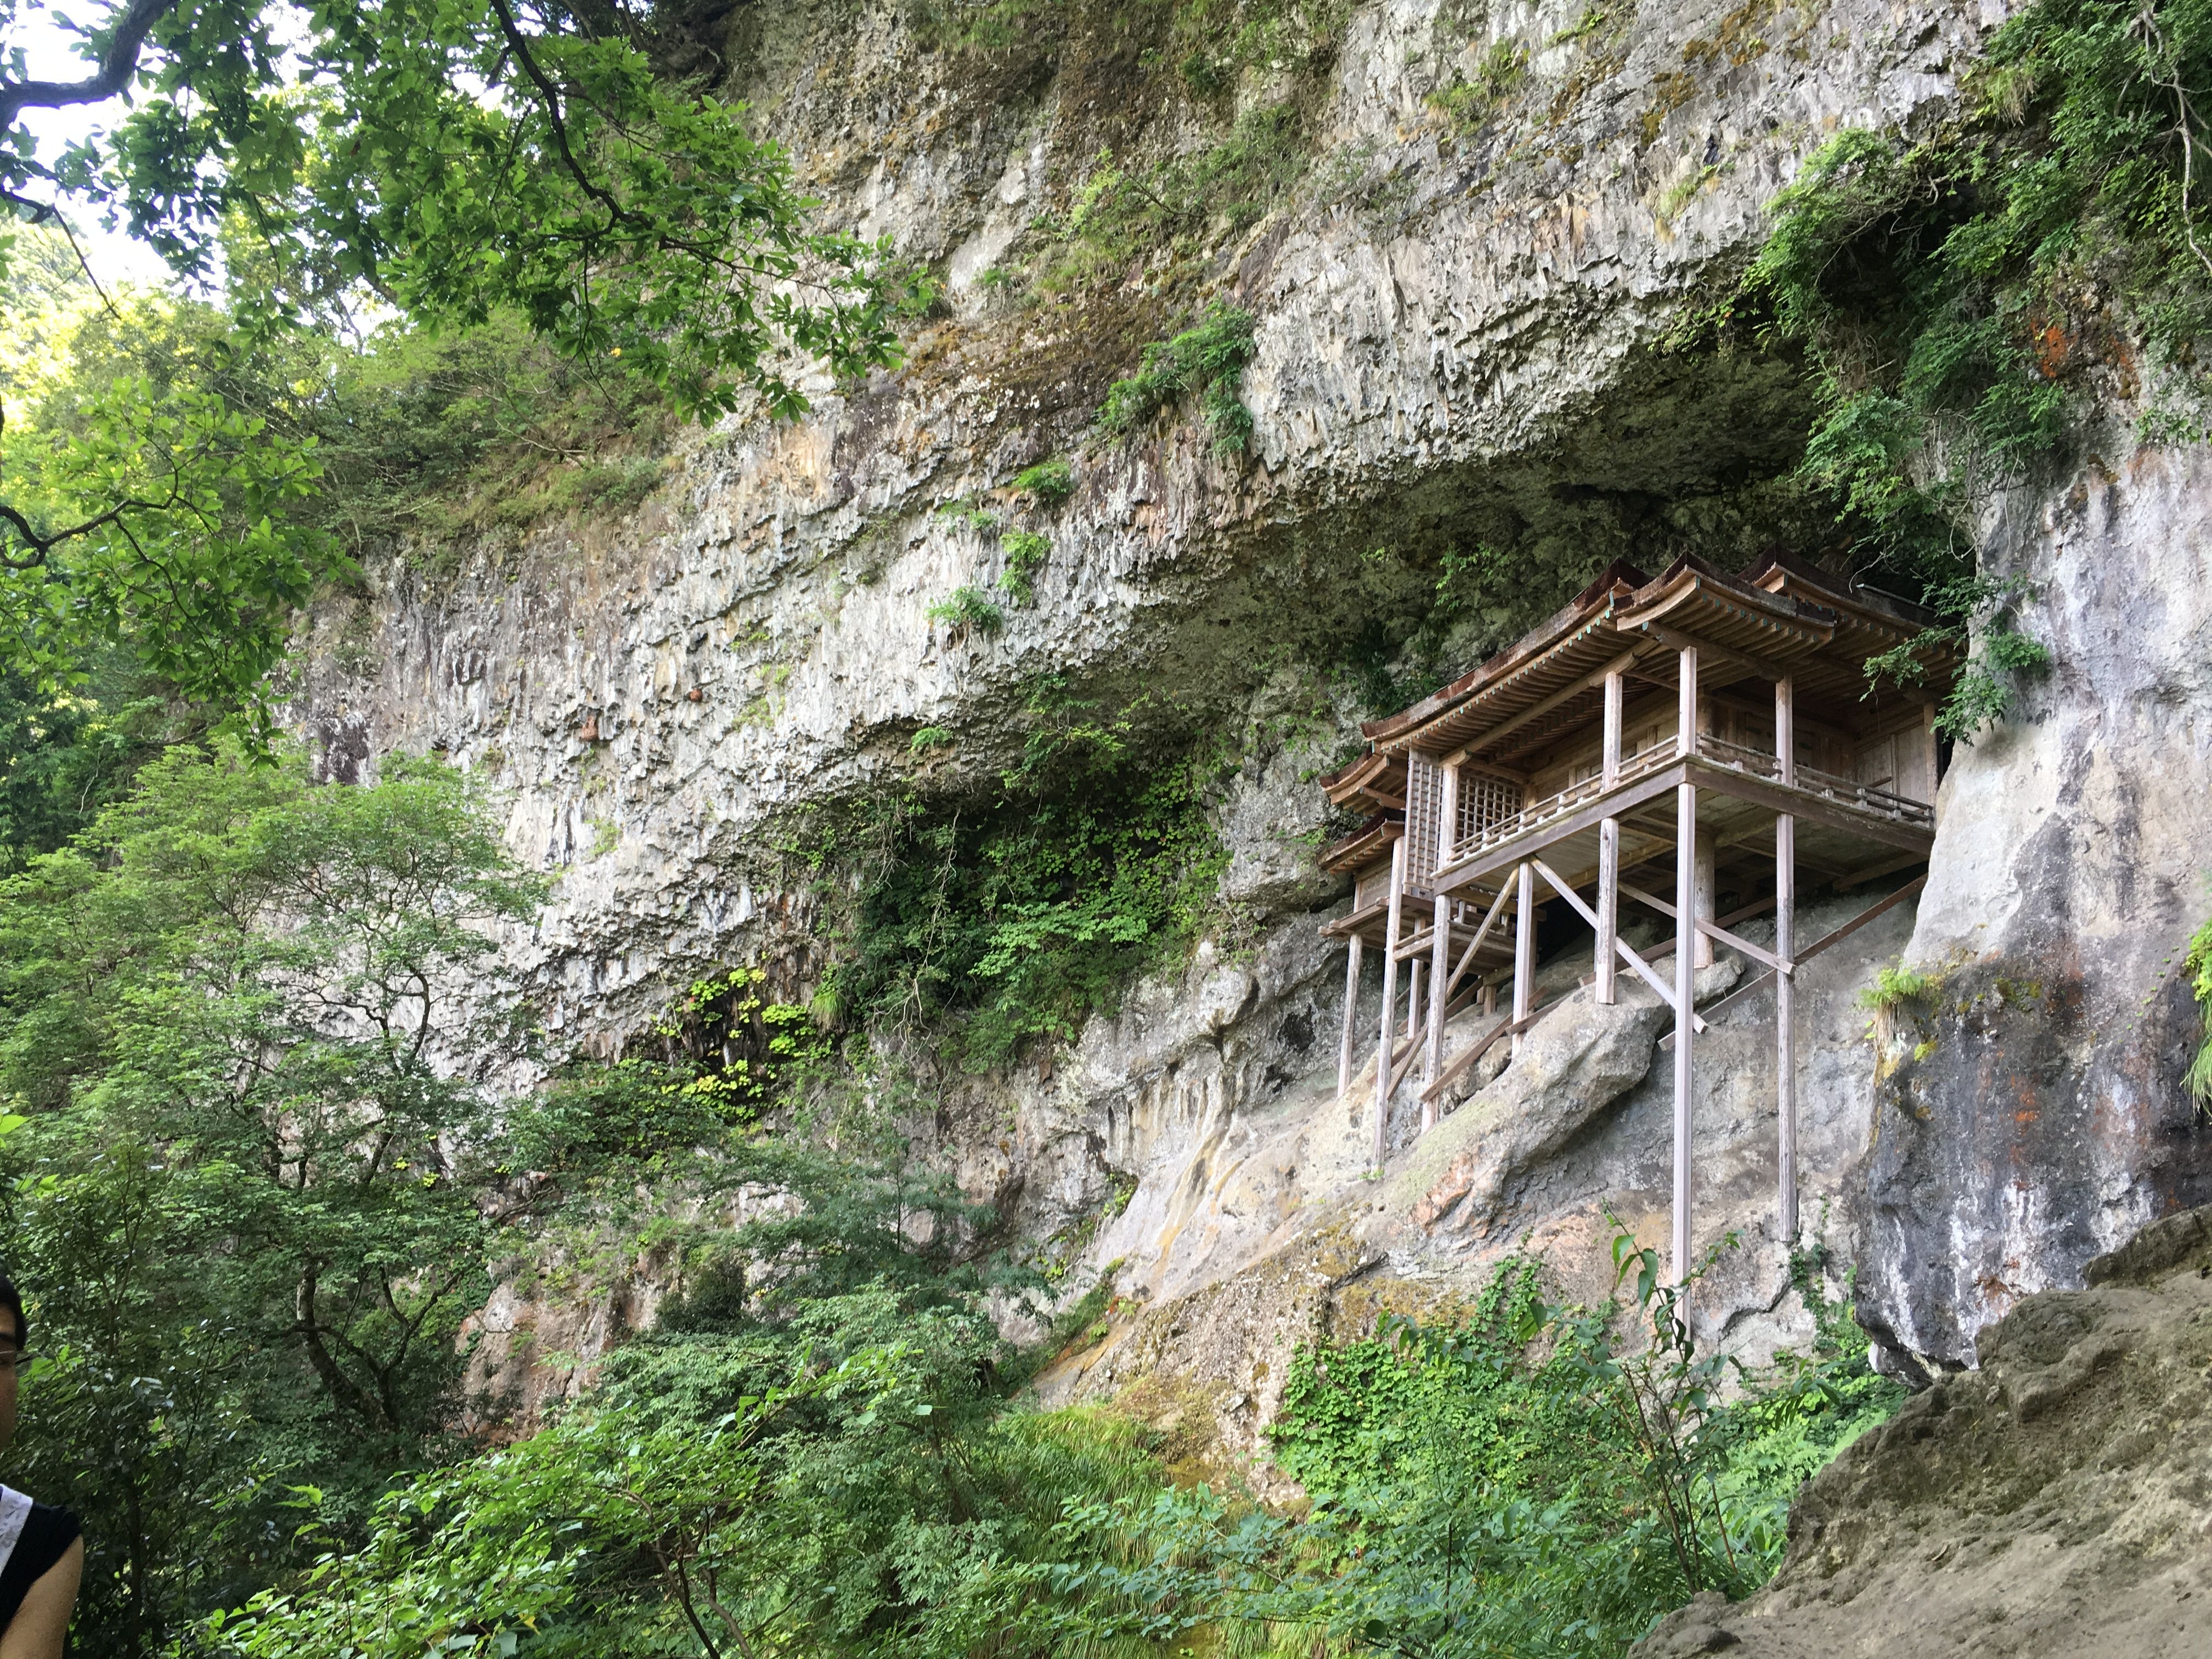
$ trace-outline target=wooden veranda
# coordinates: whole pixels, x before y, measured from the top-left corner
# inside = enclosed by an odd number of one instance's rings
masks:
[[[1349,943],[1339,1094],[1349,1091],[1356,1066],[1354,1007],[1364,949],[1382,951],[1383,988],[1371,1126],[1375,1166],[1385,1160],[1393,1103],[1418,1066],[1422,1130],[1434,1125],[1449,1084],[1500,1040],[1518,1049],[1534,1016],[1536,927],[1545,903],[1562,902],[1593,932],[1595,998],[1611,1005],[1623,969],[1640,976],[1675,1013],[1672,1255],[1678,1277],[1689,1268],[1696,973],[1720,943],[1761,964],[1775,988],[1780,1236],[1797,1235],[1793,991],[1796,967],[1839,935],[1800,946],[1795,933],[1800,878],[1844,889],[1925,862],[1933,842],[1938,759],[1934,714],[1955,665],[1932,651],[1911,689],[1870,695],[1867,659],[1922,641],[1929,618],[1913,607],[1778,553],[1733,576],[1686,557],[1654,579],[1617,562],[1560,611],[1489,662],[1398,714],[1364,726],[1370,752],[1322,782],[1334,804],[1371,814],[1322,860],[1355,881],[1352,911],[1322,930]],[[1644,956],[1620,938],[1622,904],[1638,905],[1674,922],[1673,945]],[[1475,1000],[1497,1016],[1453,1054],[1445,1053],[1448,1020]],[[1771,949],[1732,930],[1770,908],[1775,915]]]

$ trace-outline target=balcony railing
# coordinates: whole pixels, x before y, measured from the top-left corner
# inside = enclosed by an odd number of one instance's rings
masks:
[[[1608,793],[1601,773],[1553,794],[1483,823],[1455,845],[1444,864],[1455,865],[1562,817]],[[1880,787],[1844,778],[1800,763],[1795,767],[1794,787],[1826,800],[1901,823],[1932,828],[1933,806]],[[1775,755],[1702,733],[1692,737],[1691,753],[1706,761],[1751,776],[1778,781],[1781,769]],[[1674,762],[1681,747],[1676,737],[1665,737],[1620,762],[1615,788],[1630,783]]]

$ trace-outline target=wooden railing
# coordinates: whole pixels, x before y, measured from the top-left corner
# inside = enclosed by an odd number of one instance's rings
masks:
[[[1568,813],[1607,793],[1601,775],[1595,775],[1512,813],[1494,819],[1454,845],[1445,864],[1456,865]],[[1879,786],[1858,782],[1800,763],[1795,767],[1794,787],[1822,799],[1902,823],[1933,827],[1934,807]],[[1775,755],[1706,734],[1695,734],[1690,752],[1700,758],[1751,776],[1778,781],[1781,769]],[[1678,738],[1668,735],[1621,762],[1615,787],[1626,785],[1674,763],[1681,750]]]

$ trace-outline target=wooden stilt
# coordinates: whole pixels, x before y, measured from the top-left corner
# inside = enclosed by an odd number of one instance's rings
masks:
[[[1444,1029],[1452,978],[1449,951],[1452,900],[1440,892],[1434,900],[1431,995],[1424,1082],[1432,1084],[1442,1072]],[[1459,773],[1457,765],[1443,768],[1439,836],[1441,865],[1457,839]],[[1423,1098],[1421,1124],[1424,1132],[1436,1123],[1438,1108],[1435,1099]]]
[[[1423,1034],[1425,1009],[1422,994],[1425,963],[1421,957],[1415,956],[1409,963],[1409,983],[1405,1012],[1404,1039],[1409,1044],[1413,1043]]]
[[[1600,823],[1596,937],[1594,954],[1595,999],[1600,1006],[1613,1006],[1617,1000],[1614,941],[1617,936],[1620,857],[1620,822],[1608,817]],[[1609,791],[1618,784],[1621,756],[1625,678],[1618,672],[1608,674],[1604,683],[1604,712],[1602,741],[1602,787]]]
[[[1356,1009],[1363,956],[1363,941],[1356,933],[1349,940],[1344,1010],[1341,1022],[1340,1065],[1337,1099],[1341,1102],[1348,1091],[1352,1073],[1355,1049]]]
[[[1698,846],[1695,873],[1696,897],[1695,921],[1711,925],[1717,917],[1717,851],[1712,836],[1705,838]],[[1715,959],[1715,944],[1711,936],[1701,931],[1698,934],[1696,947],[1696,965],[1700,969],[1711,966]]]
[[[1692,1067],[1697,894],[1697,789],[1686,781],[1677,788],[1676,951],[1676,1014],[1674,1063],[1674,1155],[1672,1212],[1672,1268],[1674,1283],[1685,1283],[1691,1267],[1692,1226]],[[1689,647],[1680,652],[1680,727],[1686,747],[1693,741],[1698,713],[1697,651]]]
[[[1516,922],[1513,1016],[1517,1026],[1531,1012],[1534,972],[1534,872],[1526,861],[1517,866],[1516,898]],[[1523,1046],[1524,1036],[1517,1030],[1511,1040],[1511,1056],[1517,1058]]]
[[[1775,931],[1777,1032],[1778,1224],[1784,1252],[1794,1249],[1798,1227],[1794,1033],[1794,923],[1796,860],[1794,815],[1782,814],[1775,821],[1777,905]],[[1793,680],[1784,677],[1775,687],[1776,750],[1779,781],[1787,787],[1795,783]]]
[[[1372,1168],[1379,1174],[1384,1164],[1387,1148],[1388,1116],[1392,1081],[1398,951],[1407,845],[1402,836],[1393,846],[1389,892],[1387,910],[1380,1034],[1371,1140]]]

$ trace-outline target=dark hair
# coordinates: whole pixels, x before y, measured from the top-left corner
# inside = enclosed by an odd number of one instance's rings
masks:
[[[0,1273],[0,1307],[14,1312],[15,1324],[15,1341],[19,1350],[27,1345],[27,1322],[20,1293],[9,1278]]]

